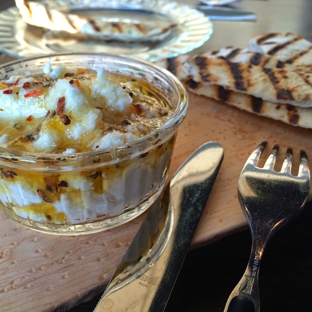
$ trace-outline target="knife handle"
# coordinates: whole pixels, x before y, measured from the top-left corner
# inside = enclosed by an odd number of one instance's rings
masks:
[[[231,299],[227,312],[256,312],[255,307],[252,301],[247,297],[239,295]]]

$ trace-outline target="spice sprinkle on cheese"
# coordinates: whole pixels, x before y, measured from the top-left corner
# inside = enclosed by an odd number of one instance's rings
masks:
[[[152,86],[136,78],[107,72],[102,69],[96,71],[84,68],[67,68],[63,66],[53,67],[48,63],[43,66],[43,72],[18,76],[13,76],[8,80],[0,82],[0,146],[15,150],[43,153],[76,153],[103,149],[125,144],[144,136],[158,128],[170,118],[171,114],[169,104],[162,101],[151,90]]]

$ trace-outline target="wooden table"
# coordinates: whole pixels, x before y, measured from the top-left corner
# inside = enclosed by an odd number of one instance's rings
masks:
[[[292,146],[297,154],[300,148],[305,148],[312,159],[311,130],[297,128],[265,118],[259,117],[215,101],[190,94],[190,109],[186,119],[180,128],[170,171],[170,176],[178,167],[198,146],[207,141],[214,140],[220,142],[225,150],[225,158],[215,185],[192,244],[192,248],[203,247],[190,252],[168,307],[169,311],[222,311],[223,304],[231,289],[237,281],[247,261],[249,246],[248,231],[237,233],[247,228],[246,220],[238,204],[236,192],[238,176],[243,165],[250,152],[263,140],[268,140],[271,146],[278,142],[284,152],[287,146]],[[84,300],[90,299],[102,290],[142,221],[143,216],[115,231],[76,238],[59,238],[38,234],[17,226],[1,214],[2,227],[0,231],[3,246],[0,271],[0,298],[8,311],[62,311]],[[194,52],[217,49],[226,46],[247,47],[249,38],[260,33],[275,31],[289,31],[299,33],[309,40],[312,28],[309,14],[312,8],[312,1],[306,0],[247,0],[238,2],[243,9],[255,11],[258,15],[258,20],[251,22],[214,22],[214,32],[210,40],[202,47]],[[71,312],[92,311],[99,297],[92,301],[73,308]],[[200,293],[204,285],[210,297],[203,295],[201,301],[194,291]],[[305,217],[302,221],[305,230],[304,235],[309,234],[307,230],[308,221]],[[220,279],[208,277],[220,271]],[[289,245],[282,239],[285,254]],[[180,1],[185,3],[194,5],[195,1]],[[299,246],[294,238],[292,246]],[[1,6],[13,1],[2,1]],[[14,251],[7,257],[6,250]],[[298,242],[306,238],[299,235]],[[207,263],[200,258],[207,258]],[[276,309],[270,311],[287,311]],[[306,214],[307,219],[312,214]],[[191,261],[197,261],[195,266]],[[227,274],[232,278],[227,280]],[[218,284],[218,290],[213,286]]]

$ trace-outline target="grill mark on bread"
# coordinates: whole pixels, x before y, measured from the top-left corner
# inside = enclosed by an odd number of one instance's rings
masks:
[[[275,36],[275,34],[273,33],[268,33],[270,34],[266,34],[261,37],[257,39],[257,43],[260,44],[268,39],[274,38]]]
[[[279,100],[294,100],[291,90],[278,87],[279,81],[278,77],[276,77],[273,71],[269,68],[263,68],[263,70],[268,76],[276,92],[276,98]]]
[[[299,114],[298,113],[297,108],[292,105],[287,105],[286,107],[288,112],[287,115],[289,123],[296,125],[298,125],[300,118]]]
[[[276,68],[283,68],[285,66],[285,62],[278,60],[277,65],[276,63]]]
[[[253,54],[250,60],[250,63],[253,65],[259,65],[262,59],[263,59],[263,55],[259,53],[254,53],[256,54]]]
[[[101,27],[100,29],[99,25],[97,25],[96,21],[92,19],[88,19],[88,21],[92,27],[94,31],[99,32],[101,31]]]
[[[192,79],[190,79],[186,81],[186,85],[191,89],[194,90],[198,89],[196,88],[201,84],[197,82]]]
[[[285,63],[290,64],[291,64],[302,57],[303,56],[308,53],[312,50],[312,46],[309,47],[309,48],[299,52],[299,53],[296,54],[286,60]]]
[[[53,22],[53,16],[51,12],[48,8],[45,7],[45,10],[49,19],[53,24],[54,20]]]
[[[206,61],[206,58],[201,56],[196,56],[194,60],[196,65],[198,66],[200,75],[203,82],[208,82],[210,81],[209,76],[210,78],[210,73],[208,73],[208,65]]]
[[[169,58],[167,59],[166,60],[166,67],[169,71],[175,75],[177,74],[177,68],[176,59],[174,58]]]
[[[139,32],[140,33],[144,33],[144,32],[140,24],[134,24],[137,29]]]
[[[227,62],[228,65],[232,73],[233,77],[235,81],[235,85],[236,89],[240,90],[241,91],[246,91],[246,88],[244,82],[244,78],[242,72],[241,68],[240,70],[240,65],[239,63]]]
[[[120,24],[118,23],[112,22],[112,26],[113,28],[118,30],[118,32],[122,33],[122,29]]]
[[[295,115],[289,115],[289,119],[288,119],[291,124],[298,125],[300,117],[298,114],[293,114]]]
[[[294,100],[294,98],[293,98],[291,90],[277,88],[277,99],[286,100]]]
[[[236,56],[240,51],[240,50],[239,48],[235,48],[237,49],[233,49],[228,55],[227,54],[225,58],[228,60],[230,60]]]
[[[286,42],[282,44],[277,45],[271,49],[267,51],[268,56],[269,55],[273,55],[272,56],[281,50],[288,47],[290,45],[301,39],[297,37],[293,39]]]
[[[306,77],[305,73],[302,73],[298,72],[297,74],[302,78],[305,83],[311,87],[312,87],[312,81],[311,83],[307,77]]]
[[[218,95],[217,95],[219,100],[226,102],[228,100],[230,92],[223,87],[222,86],[218,86]]]
[[[251,105],[252,111],[256,113],[260,113],[261,111],[263,100],[261,98],[255,97],[251,97]]]
[[[66,14],[66,19],[71,27],[76,30],[77,30],[77,28],[75,24],[71,18],[67,15]]]

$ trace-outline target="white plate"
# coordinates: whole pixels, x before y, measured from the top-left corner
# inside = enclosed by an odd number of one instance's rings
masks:
[[[16,7],[12,7],[4,11],[0,12],[0,51],[17,58],[44,53],[69,52],[87,52],[112,53],[121,54],[138,57],[150,61],[154,61],[159,59],[171,57],[187,53],[200,46],[209,39],[213,31],[213,27],[209,18],[199,11],[188,6],[165,0],[151,0],[147,1],[143,0],[99,0],[95,1],[89,0],[56,0],[52,2],[48,0],[39,1],[51,8],[69,9],[70,13],[92,17],[96,16],[102,19],[135,20],[152,22],[165,24],[178,24],[162,41],[146,42],[137,42],[133,43],[116,41],[80,41],[73,38],[67,39],[55,36],[49,36],[49,31],[46,29],[29,25],[24,22]]]

